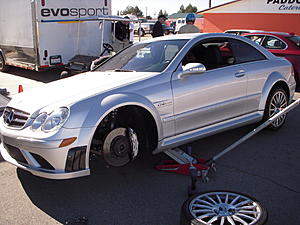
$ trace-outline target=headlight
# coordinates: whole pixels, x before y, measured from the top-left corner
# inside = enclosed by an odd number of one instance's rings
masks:
[[[63,107],[56,110],[49,114],[49,115],[45,113],[41,113],[33,122],[31,126],[32,131],[33,130],[38,130],[40,127],[42,131],[49,132],[54,130],[60,127],[64,124],[67,119],[69,115],[69,109],[64,107]]]
[[[66,108],[59,108],[59,109],[52,112],[45,121],[42,126],[42,130],[45,131],[51,131],[61,126],[65,122],[68,117],[69,113],[69,110]]]
[[[31,126],[32,131],[33,130],[36,130],[40,128],[41,126],[45,121],[47,117],[47,114],[45,113],[43,113],[39,115],[38,116],[33,122]]]

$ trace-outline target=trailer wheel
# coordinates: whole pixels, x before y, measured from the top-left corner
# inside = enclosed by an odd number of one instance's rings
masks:
[[[6,65],[5,62],[4,58],[0,52],[0,71],[3,72],[8,71],[9,67],[9,66]]]
[[[266,103],[263,121],[267,120],[279,112],[284,108],[288,106],[288,96],[286,92],[283,88],[279,87],[276,87],[271,91],[269,95]],[[268,126],[269,129],[273,130],[277,130],[281,128],[284,125],[286,118],[287,115],[285,114],[276,119],[273,123]]]
[[[197,194],[189,198],[183,205],[181,210],[180,221],[180,225],[223,225],[227,224],[246,225],[263,225],[267,220],[268,214],[266,209],[255,199],[244,194],[237,193],[225,191],[214,191],[212,192],[206,192]]]

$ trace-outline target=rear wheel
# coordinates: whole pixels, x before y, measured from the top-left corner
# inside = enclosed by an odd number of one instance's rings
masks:
[[[0,71],[3,72],[7,71],[9,67],[5,64],[5,62],[4,58],[0,52]]]
[[[275,87],[270,93],[267,100],[264,115],[264,121],[268,120],[270,118],[288,106],[288,96],[286,92],[283,88],[279,87]],[[268,128],[272,130],[277,130],[281,128],[285,122],[286,118],[286,114],[284,114],[276,119],[272,124],[270,124]]]

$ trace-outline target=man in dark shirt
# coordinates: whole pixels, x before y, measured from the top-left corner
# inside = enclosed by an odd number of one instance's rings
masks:
[[[164,36],[164,32],[162,24],[164,24],[167,19],[165,15],[160,15],[159,17],[158,15],[158,20],[155,24],[153,28],[152,35],[153,38],[161,36]]]
[[[130,23],[122,21],[123,22],[119,21],[115,24],[115,36],[118,40],[122,41],[129,40],[129,26],[128,24]],[[124,17],[125,19],[129,19],[129,17]]]
[[[129,45],[129,22],[127,21],[118,21],[117,23],[113,24],[112,31],[114,35],[113,38],[112,42],[112,46],[114,50],[114,52],[117,52]],[[129,19],[129,17],[124,17],[125,19]],[[114,30],[115,28],[115,32],[114,34]]]

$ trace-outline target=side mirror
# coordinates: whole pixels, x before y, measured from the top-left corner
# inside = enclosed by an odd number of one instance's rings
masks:
[[[206,72],[206,68],[203,64],[199,63],[189,63],[184,66],[182,66],[183,70],[179,75],[179,78],[182,78],[186,76],[192,75],[201,74],[205,72]]]

